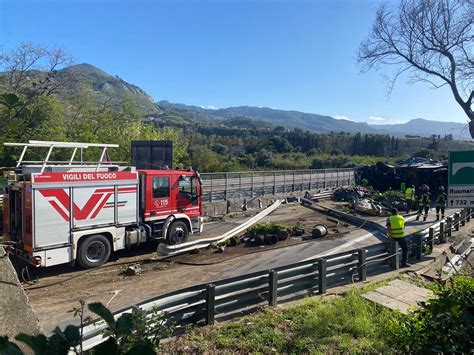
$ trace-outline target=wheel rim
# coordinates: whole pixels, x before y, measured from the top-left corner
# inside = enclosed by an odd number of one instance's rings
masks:
[[[183,227],[179,226],[174,228],[173,229],[171,232],[171,239],[173,243],[180,243],[185,238],[186,234],[186,233]]]
[[[90,262],[91,262],[95,263],[101,261],[106,252],[106,248],[103,242],[99,241],[93,241],[88,247],[86,253],[86,259]]]

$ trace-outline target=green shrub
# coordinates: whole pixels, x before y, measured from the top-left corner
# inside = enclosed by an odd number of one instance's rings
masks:
[[[436,287],[434,291],[437,297],[431,300],[399,322],[391,325],[391,330],[395,335],[394,339],[399,343],[405,344],[406,350],[415,353],[425,353],[429,352],[444,353],[471,353],[474,348],[473,326],[474,322],[474,278],[467,276],[457,275],[445,285]]]
[[[263,235],[270,234],[275,234],[279,231],[287,231],[287,227],[281,224],[273,223],[257,223],[248,229],[246,233],[247,236],[254,236],[259,234]]]

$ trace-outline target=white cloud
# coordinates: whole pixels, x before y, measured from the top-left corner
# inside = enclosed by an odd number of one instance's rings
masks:
[[[341,115],[334,115],[333,117],[339,120],[345,120],[352,121],[349,117]]]
[[[212,105],[208,105],[204,106],[205,105],[200,105],[200,107],[204,109],[217,110],[217,107],[216,107]]]
[[[385,118],[376,116],[369,116],[368,121],[385,121]]]

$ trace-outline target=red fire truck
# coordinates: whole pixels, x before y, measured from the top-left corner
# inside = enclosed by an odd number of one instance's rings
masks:
[[[33,265],[45,267],[77,261],[83,268],[97,267],[105,263],[112,252],[133,246],[147,241],[160,239],[170,244],[184,243],[191,233],[200,233],[203,227],[201,193],[201,185],[199,174],[191,169],[185,170],[137,170],[133,167],[112,163],[108,159],[108,149],[119,145],[34,141],[27,143],[4,143],[8,147],[22,147],[21,154],[15,169],[7,173],[8,183],[4,193],[4,224],[5,240],[10,243],[15,254]],[[89,148],[101,151],[100,159],[95,162],[83,162],[84,151]],[[24,160],[33,148],[46,150],[46,157],[41,161]],[[72,155],[68,161],[55,161],[51,160],[59,147],[61,152],[72,150]],[[80,152],[80,159],[74,159]]]

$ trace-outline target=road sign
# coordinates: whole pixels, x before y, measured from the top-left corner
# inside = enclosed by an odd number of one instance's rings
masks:
[[[448,173],[448,207],[455,207],[474,208],[474,151],[461,151],[457,152],[449,152]]]

